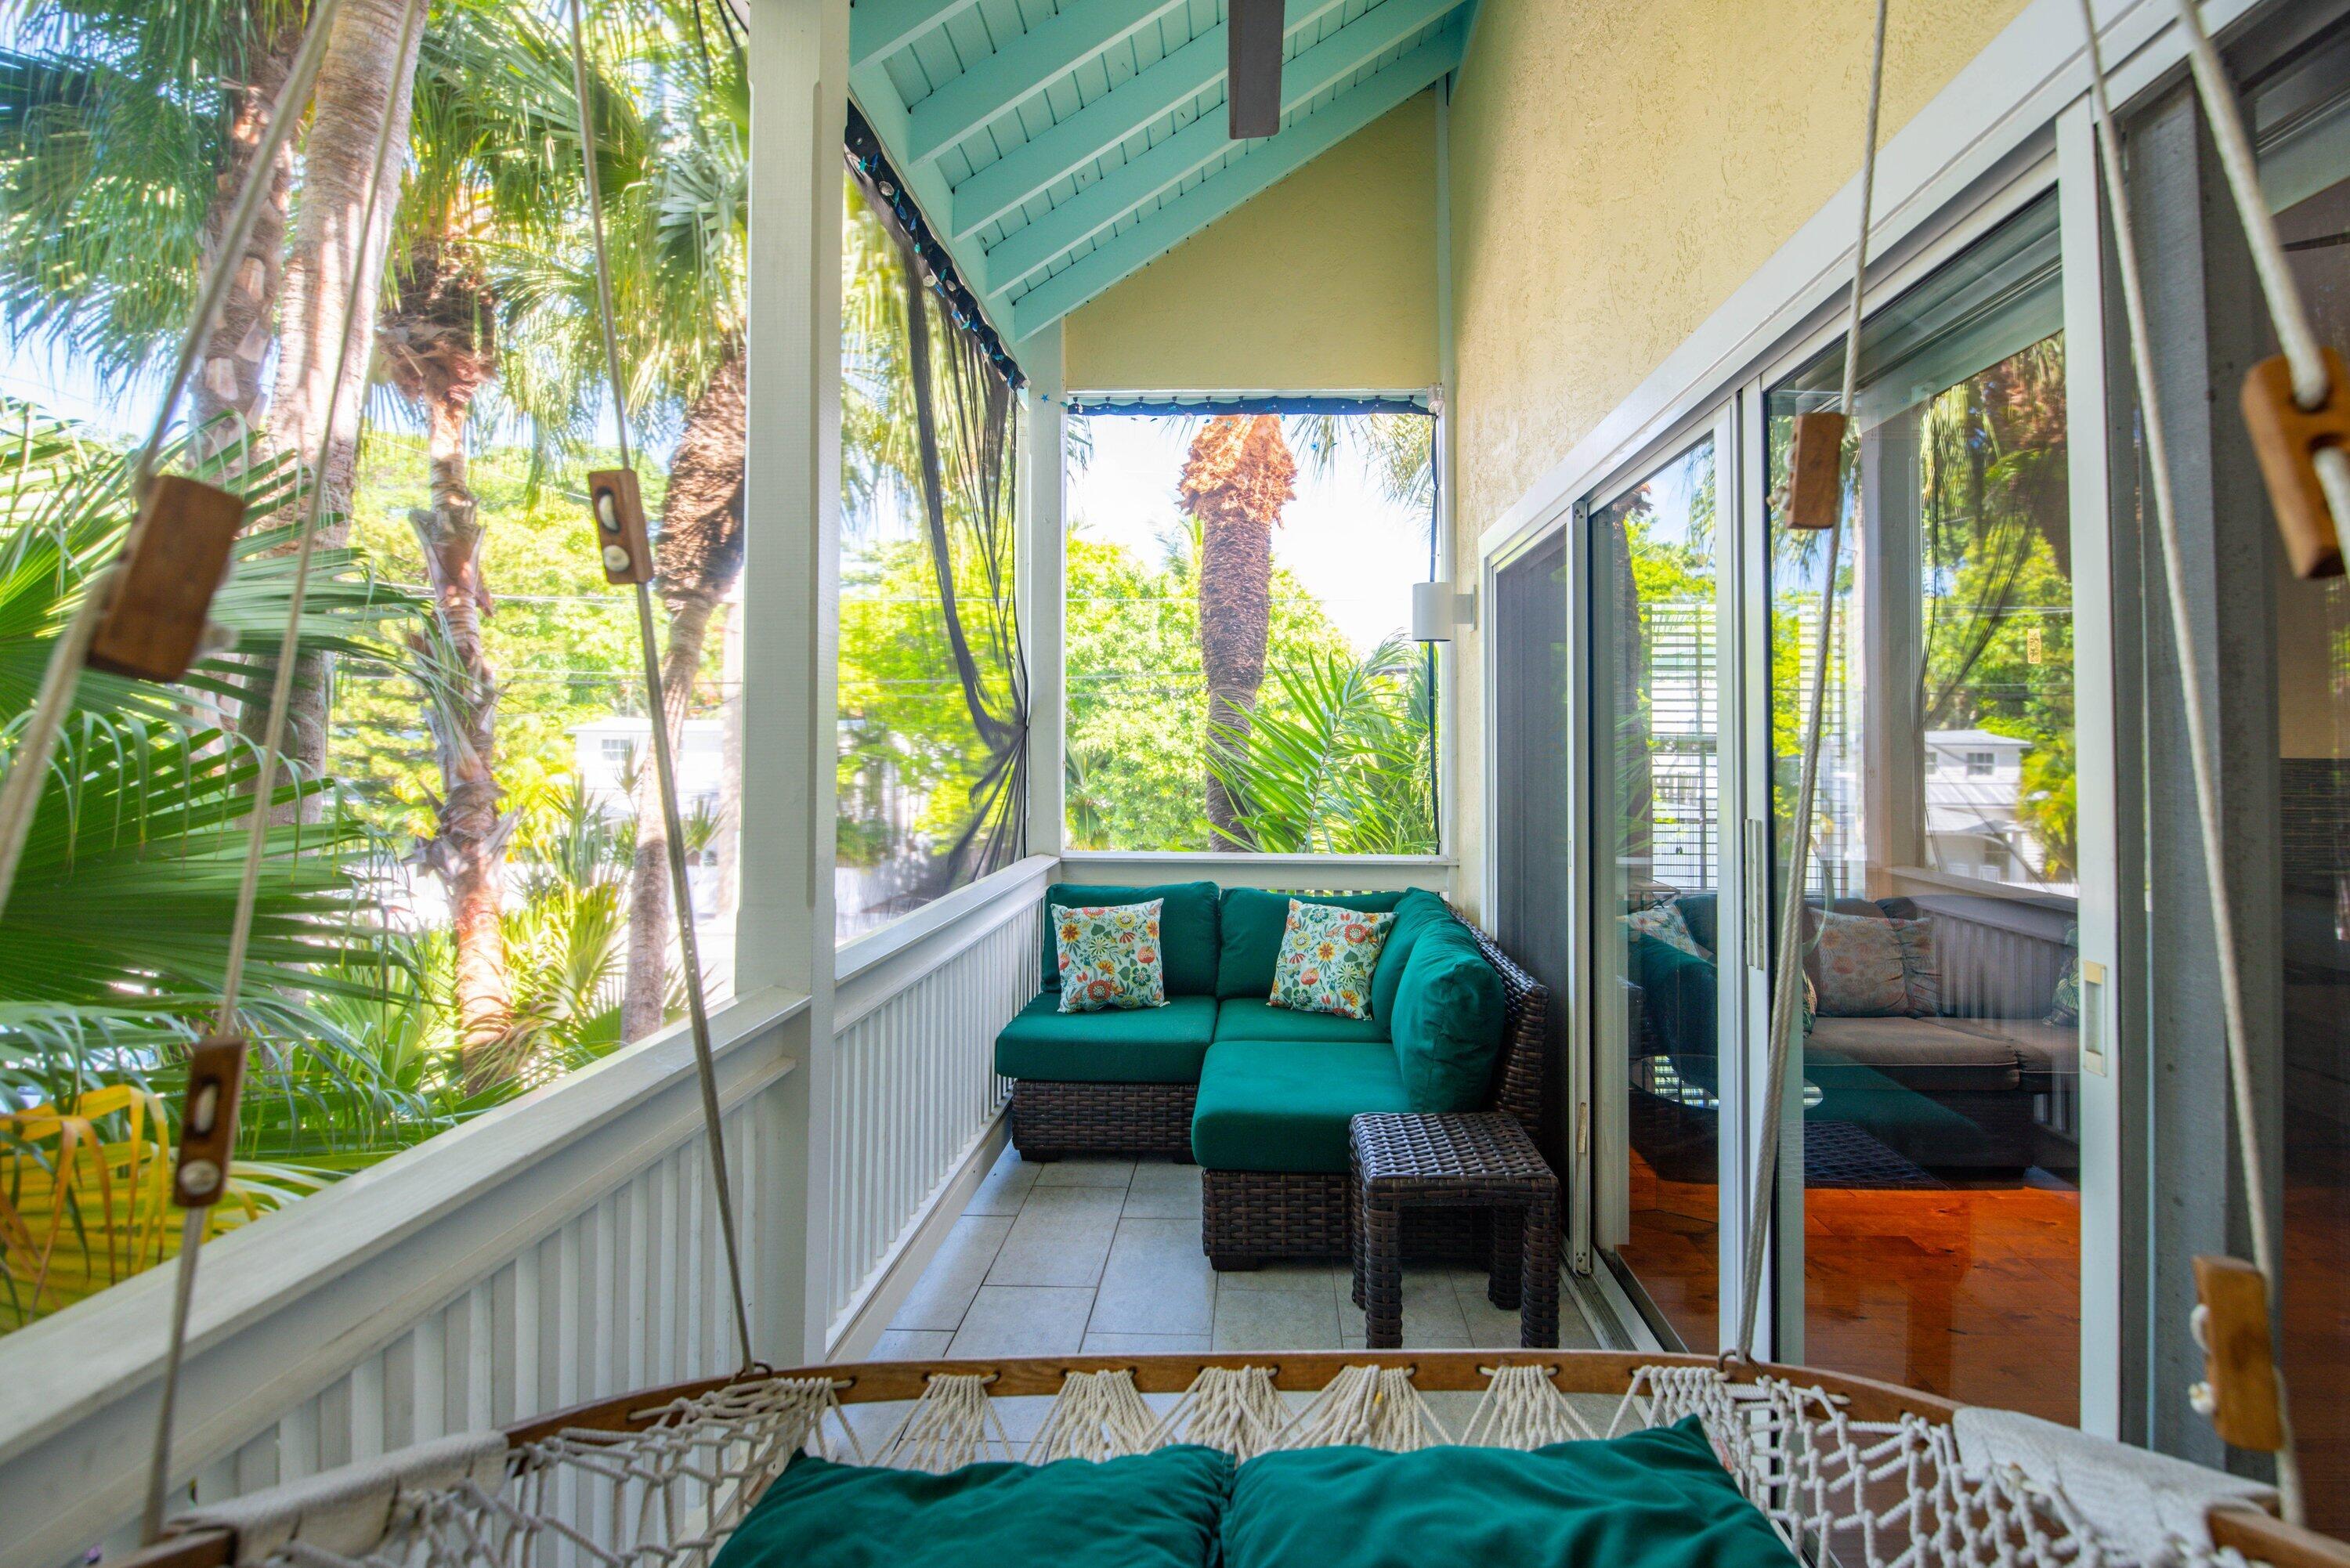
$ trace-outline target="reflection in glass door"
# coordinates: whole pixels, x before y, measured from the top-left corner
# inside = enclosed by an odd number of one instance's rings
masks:
[[[1594,1150],[1617,1167],[1595,1177],[1605,1205],[1598,1230],[1652,1309],[1690,1350],[1713,1350],[1718,1334],[1720,949],[1722,856],[1717,607],[1715,443],[1705,439],[1589,517],[1589,747],[1594,848],[1594,1099],[1605,1135]]]
[[[1825,536],[1772,524],[1768,555],[1771,784],[1783,857],[1823,596],[1836,600],[1803,953],[1807,1006],[1784,1172],[1801,1171],[1801,1214],[1781,1212],[1782,1269],[1801,1268],[1801,1354],[1812,1363],[2072,1423],[2079,1408],[2078,964],[2073,597],[2057,203],[2052,194],[2022,211],[1869,320],[1847,454],[1854,511],[1838,559],[1825,559]],[[1771,390],[1766,409],[1772,476],[1783,475],[1794,413],[1834,404],[1841,376],[1841,344]]]

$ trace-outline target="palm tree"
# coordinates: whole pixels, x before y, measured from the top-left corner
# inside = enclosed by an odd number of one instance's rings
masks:
[[[576,207],[581,185],[573,122],[561,112],[573,81],[564,49],[536,14],[488,0],[462,0],[443,11],[422,44],[411,115],[412,169],[400,202],[394,286],[376,326],[380,373],[425,419],[431,504],[410,512],[438,616],[437,637],[411,639],[418,654],[433,660],[439,679],[424,702],[441,777],[434,833],[414,857],[442,878],[450,898],[459,1035],[467,1087],[480,1093],[509,1066],[515,995],[504,937],[505,848],[515,820],[502,813],[497,765],[498,677],[485,652],[482,625],[494,602],[482,569],[483,524],[466,468],[474,403],[499,371],[498,298],[488,257],[498,247],[529,248],[555,241]]]
[[[287,253],[281,302],[276,373],[265,419],[265,443],[310,462],[325,458],[312,482],[324,488],[325,545],[340,545],[347,538],[374,321],[371,309],[347,310],[351,300],[374,301],[380,294],[400,188],[397,177],[374,180],[378,138],[387,128],[395,161],[406,145],[421,34],[410,13],[424,0],[346,0],[334,20],[315,87],[314,111],[302,148],[302,189]],[[326,656],[306,655],[297,668],[283,750],[296,767],[320,770],[328,755]],[[242,718],[248,734],[258,732],[265,715],[249,708]],[[348,314],[351,330],[347,352],[341,330]]]
[[[664,709],[659,716],[674,747],[681,737],[704,659],[712,618],[739,579],[743,557],[743,493],[747,425],[743,357],[739,346],[727,354],[692,404],[672,460],[657,553],[660,593],[669,611],[669,634],[661,665]],[[652,768],[639,776],[636,792],[638,830],[630,893],[630,933],[622,1025],[625,1039],[638,1040],[660,1026],[668,998],[666,954],[671,916],[667,832]]]
[[[167,6],[139,0],[36,0],[19,17],[16,48],[0,56],[0,318],[13,340],[43,339],[63,348],[116,389],[178,345],[204,263],[216,248],[263,138],[300,36],[306,0],[185,0]],[[191,421],[220,444],[253,427],[280,278],[293,165],[290,147],[275,171],[242,264],[234,269],[222,315],[203,343],[190,401]]]
[[[657,549],[660,595],[670,615],[661,672],[665,710],[657,717],[676,746],[704,662],[712,619],[739,582],[743,558],[743,491],[747,426],[743,279],[747,239],[747,80],[739,47],[706,53],[698,28],[698,6],[673,7],[667,63],[680,94],[660,127],[666,151],[644,190],[638,221],[650,220],[650,243],[638,249],[649,264],[640,293],[660,302],[659,314],[640,317],[644,361],[659,366],[669,393],[683,407],[682,425],[671,456]],[[648,768],[638,787],[638,832],[630,896],[630,938],[622,1023],[624,1038],[637,1040],[659,1026],[669,1000],[665,958],[671,919],[666,826],[654,800],[657,782]]]
[[[1264,670],[1270,622],[1271,541],[1283,510],[1295,493],[1296,465],[1277,415],[1214,416],[1194,436],[1180,482],[1180,501],[1199,529],[1199,632],[1201,663],[1208,691],[1211,757],[1247,736]],[[1250,843],[1223,774],[1211,767],[1206,784],[1206,813],[1220,849],[1243,849]]]
[[[1209,765],[1238,806],[1233,839],[1270,852],[1335,854],[1426,854],[1435,848],[1436,827],[1430,789],[1432,733],[1426,718],[1430,670],[1426,660],[1399,632],[1356,663],[1336,655],[1308,656],[1273,675],[1283,702],[1279,713],[1258,713],[1246,732],[1222,731]]]

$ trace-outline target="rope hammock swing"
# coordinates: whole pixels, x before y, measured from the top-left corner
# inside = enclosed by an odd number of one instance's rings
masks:
[[[581,1],[569,0],[572,62],[595,254],[601,333],[622,466],[588,476],[598,544],[609,582],[634,587],[687,996],[742,1368],[732,1376],[633,1393],[500,1430],[446,1438],[161,1522],[172,1463],[172,1412],[207,1204],[218,1198],[234,1133],[243,1055],[236,999],[268,811],[255,806],[230,966],[213,1033],[194,1053],[173,1195],[187,1210],[140,1563],[178,1568],[268,1563],[493,1568],[547,1562],[654,1567],[706,1563],[794,1457],[804,1452],[937,1474],[982,1459],[1102,1459],[1186,1442],[1251,1456],[1346,1442],[1401,1453],[1449,1441],[1521,1449],[1696,1419],[1734,1483],[1797,1554],[1879,1568],[2099,1568],[2106,1563],[2341,1565],[2343,1547],[2299,1528],[2301,1492],[2281,1383],[2268,1343],[2268,1282],[2277,1276],[2248,1070],[2210,739],[2185,585],[2119,155],[2090,3],[2082,0],[2095,114],[2147,441],[2174,628],[2191,675],[2185,685],[2255,1260],[2199,1260],[2214,1417],[2228,1440],[2277,1455],[2277,1490],[2012,1412],[1970,1407],[1861,1377],[1754,1361],[1778,1118],[1765,1116],[1752,1191],[1735,1348],[1720,1358],[1596,1352],[1180,1355],[862,1364],[775,1372],[753,1363],[650,604],[654,566],[637,485],[604,238]],[[206,275],[189,336],[139,467],[140,509],[119,564],[91,587],[59,642],[0,793],[1,901],[85,662],[175,680],[203,645],[203,617],[243,508],[221,491],[150,471],[276,156],[306,101],[339,0],[318,0],[262,151]],[[2350,517],[2350,400],[2340,362],[2316,346],[2262,198],[2231,88],[2190,0],[2174,0],[2284,353],[2247,382],[2246,416],[2297,568],[2340,570],[2336,520]],[[1846,524],[1842,447],[1856,384],[1887,2],[1877,0],[1840,410],[1800,415],[1786,504],[1789,525],[1825,530],[1833,564]],[[1799,952],[1835,599],[1821,615],[1777,950]],[[309,483],[291,614],[278,656],[256,802],[270,800],[322,487]],[[1773,1000],[1766,1104],[1779,1104],[1794,1037],[1796,965],[1782,963]],[[1044,1395],[1054,1402],[1031,1442],[1012,1443],[995,1401]],[[1449,1433],[1422,1395],[1479,1393],[1468,1423]],[[867,1446],[851,1414],[862,1404],[905,1407]],[[367,224],[391,163],[390,109],[378,135]],[[220,553],[207,575],[187,552],[217,536]],[[425,0],[406,0],[403,28],[421,27]]]

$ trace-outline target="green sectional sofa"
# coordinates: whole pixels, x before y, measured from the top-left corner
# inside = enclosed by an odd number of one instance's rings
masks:
[[[1011,1110],[1014,1145],[1030,1160],[1075,1153],[1165,1154],[1203,1166],[1203,1246],[1219,1268],[1248,1268],[1270,1257],[1345,1257],[1348,1120],[1359,1112],[1510,1110],[1534,1134],[1540,1112],[1544,991],[1433,892],[1294,895],[1397,917],[1373,976],[1368,1020],[1274,1009],[1266,1002],[1292,893],[1200,882],[1145,887],[1058,884],[1047,889],[1039,992],[996,1038],[996,1070],[1014,1082]],[[1168,1004],[1130,1012],[1060,1012],[1053,911],[1058,908],[1132,903],[1160,899]]]

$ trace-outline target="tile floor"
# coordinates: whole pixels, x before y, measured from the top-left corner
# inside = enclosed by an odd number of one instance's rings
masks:
[[[1200,1249],[1200,1168],[1155,1159],[1070,1158],[1037,1166],[1006,1149],[873,1352],[875,1358],[1352,1348],[1364,1345],[1364,1314],[1351,1303],[1349,1273],[1344,1266],[1269,1264],[1260,1271],[1217,1275]],[[1406,1347],[1512,1347],[1518,1344],[1518,1316],[1486,1301],[1483,1273],[1462,1269],[1406,1269],[1403,1329]],[[1562,1345],[1572,1347],[1598,1344],[1568,1293],[1562,1301]]]

